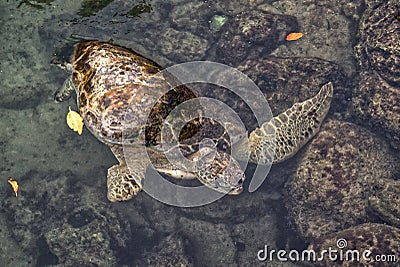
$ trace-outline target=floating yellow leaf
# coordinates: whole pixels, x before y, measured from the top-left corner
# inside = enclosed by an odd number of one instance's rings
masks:
[[[12,178],[9,178],[8,181],[12,187],[12,188],[15,193],[15,195],[17,198],[19,186],[17,181]]]
[[[289,34],[288,34],[286,38],[287,41],[292,41],[297,40],[304,36],[304,34],[300,32],[294,32]]]
[[[83,126],[83,119],[78,112],[71,110],[71,108],[69,108],[69,112],[68,112],[66,120],[68,125],[71,129],[75,131],[80,135],[82,134]]]

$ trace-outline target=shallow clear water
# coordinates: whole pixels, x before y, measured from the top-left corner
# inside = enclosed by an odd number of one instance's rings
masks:
[[[250,194],[248,188],[255,165],[251,163],[246,172],[247,178],[243,194],[225,197],[200,207],[185,208],[168,205],[143,192],[129,201],[121,203],[110,203],[107,199],[106,170],[117,162],[109,148],[100,142],[85,127],[81,137],[68,128],[65,119],[69,108],[77,110],[75,96],[61,103],[54,103],[53,96],[69,75],[50,61],[68,59],[73,43],[84,40],[102,40],[126,47],[166,67],[181,63],[201,60],[225,64],[227,68],[241,71],[254,81],[275,115],[315,95],[323,84],[333,81],[335,89],[334,97],[328,119],[355,122],[366,127],[364,119],[354,118],[351,97],[358,80],[358,67],[353,52],[358,22],[365,5],[364,1],[321,1],[248,1],[158,1],[154,0],[132,1],[11,1],[1,0],[0,11],[1,15],[0,108],[0,145],[1,151],[0,178],[1,222],[0,241],[0,266],[266,266],[298,266],[300,262],[261,261],[256,254],[266,246],[270,249],[305,249],[309,243],[295,231],[286,203],[290,189],[284,183],[295,176],[303,157],[308,155],[307,146],[291,159],[273,166],[262,186]],[[230,105],[250,130],[254,129],[254,116],[250,114],[248,107],[260,108],[262,101],[249,90],[251,102],[239,102],[230,94],[220,88],[207,87],[203,94]],[[18,198],[6,181],[10,176],[19,182]],[[304,36],[299,40],[285,41],[286,35],[291,32],[304,32]],[[181,201],[203,196],[183,194]],[[208,79],[214,75],[215,65],[210,66]],[[177,181],[178,184],[189,185],[188,181]]]

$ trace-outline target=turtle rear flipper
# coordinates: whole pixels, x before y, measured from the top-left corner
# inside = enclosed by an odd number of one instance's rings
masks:
[[[107,188],[108,190],[107,195],[108,199],[112,202],[121,201],[125,201],[131,199],[141,191],[141,187],[137,184],[134,177],[136,174],[132,174],[129,169],[126,165],[114,165],[108,169],[107,180]]]
[[[71,77],[70,77],[66,79],[63,85],[60,89],[55,92],[54,97],[55,102],[58,103],[63,101],[69,98],[71,95],[76,89]]]
[[[121,145],[109,145],[110,148],[115,156],[118,160],[119,164],[113,166],[108,169],[107,180],[107,195],[108,199],[112,202],[120,201],[124,201],[128,200],[132,198],[140,192],[142,188],[141,181],[145,175],[146,169],[148,164],[145,157],[141,158],[136,157],[134,162],[130,158],[129,163],[132,168],[129,168],[126,163],[123,152],[124,152]]]

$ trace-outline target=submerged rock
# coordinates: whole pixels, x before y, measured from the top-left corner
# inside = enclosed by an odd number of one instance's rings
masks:
[[[172,28],[167,28],[161,35],[158,41],[159,48],[164,55],[176,63],[180,62],[198,60],[202,59],[205,55],[205,53],[208,48],[208,41],[197,36],[189,32],[182,31],[178,31]]]
[[[237,68],[249,77],[263,92],[271,107],[273,114],[278,114],[291,107],[296,102],[303,101],[315,95],[323,84],[329,82],[333,83],[335,96],[330,109],[345,114],[349,110],[350,103],[345,100],[349,97],[346,91],[348,84],[347,80],[340,66],[332,62],[316,58],[305,58],[295,57],[291,58],[277,57],[263,57],[245,61]]]
[[[352,54],[355,37],[356,33],[353,25],[357,23],[360,10],[364,8],[364,0],[358,0],[348,1],[342,0],[335,1],[320,1],[316,2],[310,1],[267,1],[272,7],[285,14],[295,16],[299,22],[300,27],[299,31],[305,33],[304,37],[297,41],[284,43],[271,53],[275,56],[286,57],[315,57],[334,62],[343,68],[347,76],[351,77],[357,72],[356,68],[356,63]]]
[[[250,11],[246,11],[239,14],[227,22],[225,26],[226,30],[221,32],[221,36],[216,45],[216,52],[219,60],[224,63],[235,66],[239,65],[239,63],[247,57],[250,51],[254,51],[256,45],[260,46],[260,50],[264,53],[269,53],[277,47],[284,39],[287,33],[294,30],[298,27],[296,19],[294,16],[280,15],[264,12],[260,10],[252,10]]]
[[[193,259],[185,254],[185,248],[188,244],[187,240],[185,240],[180,236],[176,234],[171,234],[161,240],[159,244],[147,252],[143,253],[143,259],[135,263],[135,266],[189,266],[193,266]]]
[[[327,252],[324,258],[315,262],[316,266],[341,266],[345,267],[356,266],[397,266],[395,262],[399,260],[400,242],[400,229],[388,225],[371,223],[367,223],[349,228],[345,230],[330,234],[322,238],[315,240],[308,248],[308,250],[314,250],[319,257],[323,250],[327,250],[330,248],[337,251],[331,255],[338,257],[335,259],[330,259]]]
[[[391,142],[393,147],[400,150],[400,87],[395,87],[389,84],[382,78],[374,72],[362,72],[361,75],[359,85],[355,90],[354,95],[352,100],[355,113],[364,121],[362,122],[374,129],[383,131]]]
[[[330,121],[325,124],[307,149],[294,177],[286,185],[287,208],[289,212],[289,217],[300,236],[308,240],[312,240],[365,222],[380,221],[370,213],[368,198],[376,195],[376,189],[380,189],[383,179],[393,180],[400,169],[399,159],[394,155],[390,153],[389,146],[374,134],[361,127],[351,123],[336,121]]]
[[[67,222],[57,227],[52,227],[49,231],[45,233],[45,238],[51,252],[58,257],[59,262],[67,266],[117,266],[117,247],[126,247],[125,240],[129,239],[131,235],[129,225],[125,225],[121,227],[118,226],[118,220],[116,217],[108,216],[107,217],[90,207],[80,207],[72,212],[68,217]]]
[[[190,252],[196,263],[206,266],[214,266],[218,265],[223,266],[234,266],[236,249],[230,234],[229,228],[224,224],[219,224],[198,220],[192,220],[184,217],[179,220],[179,224],[181,225],[180,233],[187,237],[189,240]]]
[[[118,262],[117,255],[125,253],[129,242],[132,238],[130,225],[124,217],[118,212],[108,208],[108,204],[97,198],[95,185],[89,190],[68,173],[54,173],[50,174],[38,173],[28,173],[28,179],[20,183],[21,189],[18,198],[8,198],[3,201],[1,211],[5,216],[12,236],[25,252],[36,256],[41,266],[58,263],[68,266],[116,266]]]
[[[374,191],[373,195],[368,199],[371,212],[377,216],[383,221],[393,226],[400,228],[400,180],[384,179],[379,180]]]
[[[399,66],[400,58],[400,22],[399,18],[400,2],[395,0],[380,1],[380,5],[370,1],[359,24],[358,34],[360,38],[358,43],[354,48],[355,55],[361,68],[361,72],[359,86],[354,90],[353,102],[355,113],[362,119],[364,123],[371,127],[377,128],[385,133],[391,142],[393,147],[400,150],[400,70]]]
[[[266,244],[274,249],[278,249],[275,240],[277,240],[277,233],[271,230],[276,226],[277,220],[274,215],[264,215],[266,216],[255,218],[254,220],[249,218],[246,222],[234,225],[232,231],[232,235],[234,239],[237,250],[236,255],[237,255],[238,263],[240,267],[249,266],[257,266],[260,262],[257,256],[257,252],[262,249],[263,249]]]
[[[372,70],[376,72],[389,83],[393,85],[400,86],[400,70],[399,66],[400,58],[400,21],[398,18],[400,7],[400,2],[396,0],[389,0],[387,1],[383,1],[378,5],[365,11],[359,25],[359,30],[360,42],[355,48],[356,55],[362,68]]]
[[[168,24],[173,27],[180,31],[186,31],[206,39],[210,41],[213,37],[215,33],[210,30],[210,22],[213,16],[218,15],[223,15],[226,13],[224,11],[211,1],[187,1],[184,3],[178,4],[172,7],[168,15],[169,19]]]

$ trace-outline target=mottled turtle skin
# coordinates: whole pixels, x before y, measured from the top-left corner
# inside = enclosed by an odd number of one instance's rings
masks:
[[[180,170],[168,163],[164,154],[159,148],[161,140],[160,135],[163,121],[176,106],[187,100],[196,98],[196,94],[184,86],[172,87],[163,75],[156,75],[162,70],[156,63],[120,46],[98,41],[88,41],[77,44],[70,64],[66,64],[66,69],[72,71],[72,75],[55,95],[56,102],[60,102],[67,98],[74,90],[77,95],[77,104],[85,125],[95,137],[109,146],[120,163],[108,169],[107,182],[109,201],[120,201],[129,200],[141,190],[143,177],[150,162],[146,156],[141,154],[147,152],[154,167],[159,171],[177,178],[195,178],[215,190],[230,194],[239,194],[245,177],[236,159],[241,159],[260,164],[268,164],[282,161],[292,156],[317,133],[329,109],[334,88],[331,83],[324,85],[316,96],[301,103],[297,103],[289,109],[250,133],[249,142],[235,144],[238,152],[232,156],[224,151],[207,146],[198,148],[199,141],[196,137],[199,132],[201,137],[208,137],[208,132],[213,132],[213,124],[201,119],[193,120],[185,126],[179,134],[179,141],[183,147],[197,147],[197,150],[183,148],[184,156],[196,162],[194,171],[189,172]],[[137,152],[124,158],[125,147]],[[211,139],[215,140],[221,137],[210,134]],[[230,161],[232,168],[225,172]],[[210,157],[214,152],[216,157]]]

